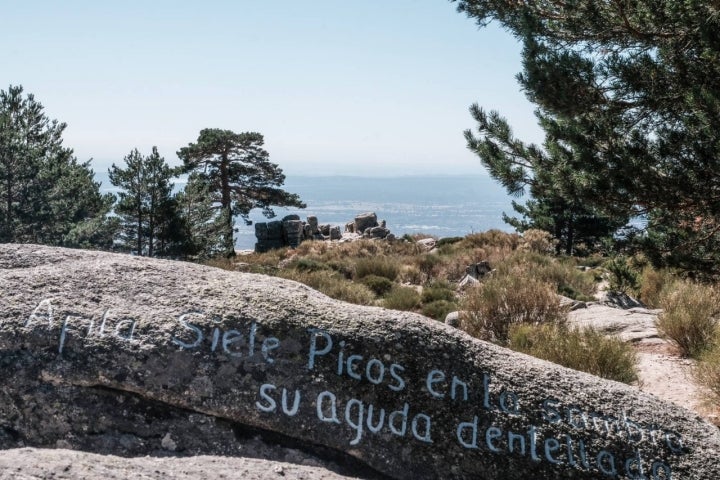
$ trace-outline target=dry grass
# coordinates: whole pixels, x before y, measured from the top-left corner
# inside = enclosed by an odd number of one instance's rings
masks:
[[[702,355],[694,372],[696,381],[701,385],[707,388],[711,394],[714,405],[720,407],[720,338],[717,338],[713,346]]]
[[[640,276],[640,286],[636,291],[637,298],[650,308],[660,308],[661,304],[662,296],[663,291],[670,291],[677,279],[669,270],[663,269],[657,270],[647,265],[643,270]]]
[[[526,276],[524,271],[518,269],[502,276],[497,275],[471,289],[463,300],[461,308],[465,313],[461,319],[461,328],[476,337],[501,344],[507,344],[510,326],[514,324],[527,323],[533,324],[544,323],[564,323],[567,318],[567,310],[560,305],[560,301],[552,286],[536,278]]]
[[[718,324],[717,317],[720,312],[720,296],[715,287],[688,281],[679,281],[672,284],[672,288],[665,289],[661,295],[660,304],[664,311],[658,316],[657,325],[659,331],[677,345],[682,355],[694,358],[699,358],[709,349],[713,346],[718,334]]]
[[[497,276],[506,276],[517,275],[535,279],[553,286],[556,292],[568,297],[585,301],[591,300],[596,288],[595,278],[592,273],[579,270],[575,261],[571,258],[558,258],[533,252],[519,251],[508,257],[504,262],[497,265],[496,270]]]
[[[638,378],[636,353],[632,346],[617,338],[607,337],[594,329],[571,329],[564,325],[550,324],[535,325],[517,324],[510,327],[508,347],[515,350],[570,368],[605,378],[626,383],[636,382]]]
[[[520,250],[529,251],[537,253],[549,255],[554,253],[558,241],[554,239],[550,233],[539,229],[530,229],[523,232],[519,248]]]
[[[376,298],[374,294],[367,286],[350,281],[335,272],[323,270],[308,272],[303,272],[292,269],[289,269],[280,271],[280,277],[297,281],[323,293],[332,298],[339,300],[362,305],[374,305]]]
[[[393,282],[398,276],[401,269],[401,265],[399,261],[392,257],[384,255],[380,255],[358,259],[355,263],[355,278],[360,279],[372,275],[386,278]]]
[[[484,232],[467,235],[462,242],[457,243],[465,248],[470,247],[472,248],[490,246],[494,248],[498,248],[512,251],[517,249],[520,243],[520,236],[515,233],[509,233],[494,229]]]

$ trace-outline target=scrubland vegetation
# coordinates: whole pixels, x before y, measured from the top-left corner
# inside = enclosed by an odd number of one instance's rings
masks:
[[[696,378],[720,399],[720,334],[716,320],[720,310],[720,294],[715,286],[691,280],[669,269],[655,269],[642,255],[605,257],[600,255],[577,257],[557,255],[550,234],[532,229],[522,235],[492,231],[438,240],[434,251],[428,252],[416,242],[424,236],[406,237],[393,243],[367,240],[344,243],[305,242],[296,249],[281,249],[234,259],[216,259],[208,263],[222,268],[274,275],[304,283],[336,299],[354,303],[416,312],[442,322],[449,312],[459,311],[459,327],[475,337],[546,360],[603,377],[629,383],[637,382],[636,353],[632,345],[592,329],[573,327],[567,323],[568,307],[559,295],[580,301],[592,301],[602,282],[605,288],[624,292],[642,301],[649,308],[663,309],[657,324],[659,332],[676,346],[680,354],[697,360]],[[458,284],[465,277],[467,265],[487,261],[494,271],[461,289]]]

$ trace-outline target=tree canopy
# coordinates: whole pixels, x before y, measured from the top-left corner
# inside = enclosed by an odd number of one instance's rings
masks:
[[[574,198],[612,218],[641,214],[649,220],[643,246],[659,262],[671,262],[682,257],[687,268],[720,273],[720,255],[711,246],[720,242],[720,147],[720,11],[713,2],[655,0],[596,2],[588,0],[569,2],[541,1],[533,2],[458,0],[458,8],[482,25],[496,20],[523,43],[523,71],[517,76],[523,91],[537,106],[537,114],[547,139],[542,147],[509,142],[481,125],[475,141],[487,147],[478,152],[486,163],[496,162],[494,175],[511,190],[525,177],[538,177],[543,171],[559,182],[557,191],[564,198]]]
[[[159,155],[157,148],[153,146],[151,155],[144,156],[135,148],[124,158],[125,168],[119,167],[113,164],[109,171],[109,177],[112,184],[122,189],[119,195],[119,200],[114,209],[122,219],[123,229],[122,241],[126,247],[135,249],[138,255],[163,255],[171,253],[173,243],[178,240],[176,203],[172,193],[173,185],[170,180],[176,175],[175,170],[169,167],[164,158]]]
[[[260,133],[252,132],[235,133],[229,130],[213,129],[203,129],[200,134],[196,143],[192,143],[178,151],[178,156],[184,163],[184,172],[195,174],[194,181],[206,186],[224,227],[221,233],[225,255],[234,255],[234,217],[239,216],[248,223],[250,211],[258,207],[267,218],[275,217],[273,206],[292,206],[304,209],[305,205],[296,194],[291,194],[280,188],[284,183],[285,177],[278,165],[270,162],[268,152],[263,149],[264,139]]]
[[[62,145],[62,134],[66,125],[50,119],[45,115],[43,106],[30,94],[24,96],[22,86],[10,86],[7,91],[0,91],[0,242],[28,242],[69,246],[108,246],[112,244],[113,223],[106,216],[115,198],[109,194],[102,195],[88,162],[79,163],[70,149]]]

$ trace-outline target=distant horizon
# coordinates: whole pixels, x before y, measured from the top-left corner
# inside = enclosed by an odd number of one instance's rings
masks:
[[[427,173],[425,172],[417,173],[382,175],[354,174],[323,174],[325,173],[310,174],[306,173],[298,174],[284,172],[287,181],[288,178],[305,178],[314,179],[318,178],[353,179],[372,179],[391,180],[395,179],[430,178],[436,179],[439,178],[476,178],[486,180],[490,180],[497,183],[497,180],[493,179],[485,170],[480,170],[476,173]],[[107,169],[105,169],[101,172],[93,168],[95,177],[101,176],[103,181],[109,179]],[[184,174],[173,177],[173,181],[184,176]]]

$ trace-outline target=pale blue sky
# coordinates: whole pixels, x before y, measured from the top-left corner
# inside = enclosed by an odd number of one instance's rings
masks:
[[[271,158],[289,174],[353,174],[370,175],[482,173],[480,163],[466,148],[462,130],[475,126],[467,110],[474,101],[487,108],[500,110],[511,122],[518,137],[537,142],[543,140],[531,107],[513,78],[520,69],[520,47],[509,34],[493,26],[481,30],[446,0],[331,0],[219,1],[144,0],[104,1],[0,0],[2,19],[0,34],[0,88],[20,84],[46,106],[47,115],[69,124],[64,139],[82,161],[93,157],[95,170],[104,170],[136,147],[147,154],[155,144],[170,163],[178,163],[175,151],[196,139],[200,130],[207,127],[262,132]]]

